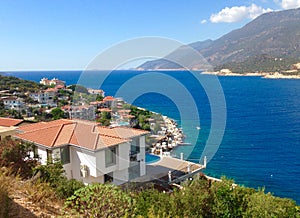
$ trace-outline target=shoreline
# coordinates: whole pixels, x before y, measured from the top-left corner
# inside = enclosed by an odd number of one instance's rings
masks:
[[[224,72],[220,71],[217,71],[213,72],[203,72],[200,74],[204,75],[208,75],[225,76],[235,76],[240,77],[238,76],[255,77],[259,77],[267,79],[300,79],[300,75],[285,75],[281,73],[275,72],[268,72],[256,73],[243,73],[245,74],[240,73]]]
[[[171,152],[172,152],[174,148],[180,146],[180,144],[184,143],[184,140],[185,136],[181,128],[179,126],[178,128],[178,123],[173,119],[167,116],[161,114],[163,123],[160,124],[161,131],[159,131],[157,135],[150,135],[151,138],[151,136],[157,138],[157,142],[150,147],[151,151],[150,153],[153,154],[163,156],[171,156]]]

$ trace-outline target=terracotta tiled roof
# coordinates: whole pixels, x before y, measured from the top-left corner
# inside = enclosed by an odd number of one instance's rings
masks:
[[[109,136],[113,137],[117,137],[125,139],[129,139],[135,137],[145,135],[149,133],[148,131],[140,130],[132,128],[122,127],[117,127],[111,128],[99,126],[98,127],[100,134]]]
[[[55,142],[58,135],[60,131],[62,126],[50,126],[50,127],[42,129],[39,129],[21,134],[16,134],[16,137],[20,138],[24,140],[36,143],[42,145],[50,147],[54,147]]]
[[[102,100],[105,101],[113,101],[117,99],[111,96],[107,96]]]
[[[112,112],[112,109],[106,108],[101,108],[99,109],[98,110],[98,111],[103,112]]]
[[[23,122],[23,120],[22,119],[18,119],[6,118],[0,117],[0,126],[9,127],[11,126],[15,126]]]
[[[49,122],[43,122],[29,125],[21,127],[18,129],[20,133],[16,134],[16,137],[25,140],[49,147],[54,147],[69,144],[91,150],[96,150],[115,145],[120,144],[127,142],[130,138],[147,134],[149,132],[129,128],[119,127],[111,128],[103,127],[99,127],[96,123],[87,121],[79,120],[72,120],[63,119]]]
[[[57,92],[57,89],[53,88],[49,88],[45,90],[43,91],[45,92]]]
[[[22,126],[18,128],[18,130],[23,132],[27,132],[39,129],[43,129],[48,127],[57,125],[73,123],[73,121],[72,120],[64,119],[61,119],[57,120],[49,122],[40,122],[33,124]]]
[[[57,85],[56,84],[55,89],[63,89],[65,87],[62,85]]]

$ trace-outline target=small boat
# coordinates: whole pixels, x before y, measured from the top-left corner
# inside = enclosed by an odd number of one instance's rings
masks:
[[[198,130],[202,129],[198,126],[195,128]]]

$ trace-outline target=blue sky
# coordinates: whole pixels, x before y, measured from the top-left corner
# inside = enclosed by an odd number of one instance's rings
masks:
[[[262,13],[274,10],[279,10],[300,7],[300,0],[267,0],[245,1],[219,0],[215,1],[201,0],[180,1],[176,0],[145,0],[141,1],[125,0],[94,0],[81,1],[53,0],[49,1],[43,0],[1,0],[0,5],[0,70],[57,69],[82,69],[100,52],[118,42],[138,37],[149,36],[158,36],[171,38],[184,43],[189,43],[209,39],[216,39],[234,29],[241,27]]]

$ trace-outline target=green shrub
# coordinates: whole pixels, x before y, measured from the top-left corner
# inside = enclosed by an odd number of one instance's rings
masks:
[[[244,217],[258,217],[262,218],[266,217],[278,217],[283,218],[300,217],[299,211],[297,214],[297,210],[295,202],[289,199],[281,198],[273,196],[269,193],[265,194],[263,190],[257,192],[250,196],[246,199],[248,203],[247,205],[248,207],[244,214]]]
[[[64,175],[64,170],[61,162],[56,161],[58,162],[50,163],[46,164],[48,165],[42,165],[35,168],[35,173],[39,175],[39,179],[43,182],[49,183],[50,187],[52,187],[56,193],[58,197],[62,198],[60,199],[65,199],[73,195],[75,191],[85,186],[84,185],[83,183],[74,179],[68,180]]]
[[[76,191],[74,195],[66,200],[65,204],[67,208],[72,208],[73,212],[80,216],[85,217],[117,217],[115,218],[124,217],[132,217],[134,213],[134,202],[132,198],[126,193],[117,187],[113,185],[105,184],[92,184],[80,189]]]
[[[168,216],[173,213],[171,212],[172,202],[171,203],[172,198],[170,195],[162,192],[160,192],[154,189],[148,189],[150,190],[145,190],[138,193],[137,193],[135,197],[136,201],[135,209],[136,207],[136,214],[143,217],[148,217],[149,213],[150,214],[154,217],[164,217]]]

